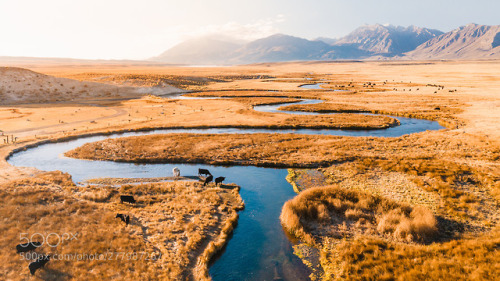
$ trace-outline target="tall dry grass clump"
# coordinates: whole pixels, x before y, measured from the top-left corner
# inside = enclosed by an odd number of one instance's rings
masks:
[[[370,235],[389,238],[400,241],[415,242],[422,242],[432,240],[437,234],[437,222],[432,212],[422,207],[412,208],[381,197],[375,196],[356,190],[348,190],[334,186],[309,188],[284,204],[280,218],[282,224],[289,233],[311,244],[317,244],[313,236],[327,232],[336,237],[351,237],[357,234]]]
[[[395,239],[400,240],[404,240],[411,242],[415,240],[420,241],[425,241],[434,238],[437,232],[437,222],[435,217],[431,211],[422,207],[415,207],[408,216],[405,212],[400,209],[394,209],[383,215],[377,225],[377,231],[380,233],[387,233],[392,234]]]
[[[299,212],[304,213],[305,209],[298,210],[297,206],[291,201],[287,201],[284,205],[281,212],[280,216],[280,220],[284,228],[292,235],[301,239],[310,244],[315,245],[315,241],[313,237],[306,231],[301,223]],[[310,209],[316,210],[314,206]]]

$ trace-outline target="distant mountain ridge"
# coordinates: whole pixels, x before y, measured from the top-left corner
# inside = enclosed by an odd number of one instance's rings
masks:
[[[185,64],[217,64],[226,60],[227,55],[243,45],[227,40],[222,40],[217,38],[203,37],[202,38],[192,39],[183,42],[169,49],[152,60],[155,60],[165,62]]]
[[[332,45],[339,40],[335,38],[323,37],[318,37],[312,40],[315,41],[320,41],[330,45]]]
[[[314,40],[310,40],[283,34],[278,34],[245,43],[226,40],[216,37],[207,37],[188,40],[171,48],[152,60],[161,62],[187,64],[237,64],[305,60],[387,59],[463,59],[500,58],[500,26],[490,26],[470,24],[447,33],[438,30],[412,26],[406,27],[376,24],[362,26],[345,36],[339,39],[320,37]]]
[[[386,55],[390,56],[399,55],[412,50],[423,43],[444,33],[442,31],[412,26],[406,27],[375,24],[377,25],[367,25],[358,28],[351,33],[335,42],[335,45],[339,46],[352,45],[357,48],[377,55]]]
[[[331,46],[321,41],[312,41],[297,37],[281,34],[276,34],[271,36],[253,41],[234,51],[233,56],[229,61],[235,63],[253,63],[271,61],[310,60],[319,60],[323,54],[331,49]]]
[[[500,26],[491,26],[472,24],[461,27],[450,32],[441,35],[422,44],[415,49],[407,53],[405,58],[414,59],[485,59],[490,58],[500,59]]]

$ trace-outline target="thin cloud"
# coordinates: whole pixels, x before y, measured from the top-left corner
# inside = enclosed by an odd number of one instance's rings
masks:
[[[285,16],[280,14],[272,18],[260,19],[250,23],[243,24],[236,22],[230,22],[220,25],[207,25],[192,31],[185,32],[183,37],[186,39],[191,38],[214,35],[233,38],[239,40],[249,41],[269,36],[280,32],[278,25],[285,21]]]

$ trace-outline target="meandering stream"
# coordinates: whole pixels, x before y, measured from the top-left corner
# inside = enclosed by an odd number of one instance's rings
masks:
[[[286,133],[354,136],[394,137],[418,132],[443,129],[437,122],[410,118],[395,117],[401,122],[400,126],[377,130],[315,130],[307,129],[287,130],[241,129],[230,128],[222,129],[155,130],[148,132],[134,132],[104,136],[85,137],[65,142],[45,144],[16,153],[9,158],[8,162],[15,166],[28,166],[47,171],[58,170],[71,174],[75,182],[100,177],[147,178],[170,176],[173,167],[178,167],[183,175],[196,175],[198,168],[207,168],[216,176],[225,176],[228,183],[232,182],[241,186],[240,193],[245,202],[245,210],[241,211],[237,226],[225,249],[211,265],[210,272],[213,280],[273,280],[277,275],[287,280],[306,280],[309,273],[302,263],[293,253],[292,244],[283,231],[279,221],[279,214],[284,203],[295,195],[292,188],[285,179],[287,173],[286,169],[263,168],[250,166],[234,166],[228,167],[205,165],[167,164],[144,164],[122,163],[107,161],[91,161],[68,158],[62,155],[67,151],[76,148],[86,143],[112,138],[153,134],[163,134],[184,132],[189,133],[211,133],[230,134],[253,133]],[[255,110],[273,113],[304,114],[314,115],[319,113],[298,112],[277,110],[284,104],[254,106]],[[303,100],[300,104],[308,104],[322,102],[317,100]]]

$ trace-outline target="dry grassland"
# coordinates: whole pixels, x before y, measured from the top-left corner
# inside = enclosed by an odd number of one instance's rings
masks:
[[[20,243],[20,233],[26,233],[30,236],[38,232],[50,239],[46,242],[57,247],[44,245],[35,252],[62,256],[61,260],[52,259],[43,270],[36,272],[36,280],[99,280],[117,279],[150,280],[153,275],[155,279],[172,280],[209,280],[207,268],[210,257],[223,246],[237,219],[237,212],[243,205],[236,189],[202,188],[199,182],[176,182],[126,185],[116,188],[108,186],[76,186],[68,175],[58,172],[42,173],[36,177],[21,179],[2,184],[0,191],[3,203],[0,207],[0,213],[4,220],[1,225],[2,263],[0,267],[0,278],[4,280],[31,280],[28,268],[29,261],[23,260],[20,255],[15,253],[15,245]],[[105,260],[68,258],[72,254],[105,254]],[[132,194],[138,202],[133,205],[119,202],[119,194]],[[116,213],[128,214],[132,219],[127,227],[120,219],[115,218]],[[65,233],[76,234],[76,238],[59,243],[59,238]],[[34,240],[43,241],[41,235],[34,235]]]
[[[489,188],[484,188],[478,193],[482,198],[473,199],[463,195],[454,197],[460,201],[459,205],[466,208],[462,220],[438,208],[445,206],[455,206],[448,196],[441,194],[437,196],[411,181],[419,179],[417,175],[409,176],[395,172],[377,171],[377,167],[362,169],[351,163],[347,163],[330,167],[323,171],[327,176],[326,184],[336,182],[335,186],[310,187],[285,204],[280,218],[285,229],[295,236],[320,250],[319,258],[313,259],[304,255],[305,260],[315,272],[312,279],[331,280],[495,280],[500,272],[500,268],[494,265],[500,263],[499,254],[498,200],[484,197],[484,193],[488,193]],[[467,191],[477,192],[477,187],[468,186]],[[384,198],[397,198],[393,202]],[[468,206],[474,200],[479,200]]]
[[[0,108],[1,130],[7,135],[13,135],[25,141],[27,137],[52,137],[56,134],[65,135],[71,135],[95,132],[129,130],[141,130],[158,128],[235,127],[286,128],[349,128],[355,129],[382,128],[395,125],[395,119],[386,117],[369,117],[351,114],[347,114],[325,117],[316,117],[312,120],[306,116],[292,117],[286,114],[278,114],[257,112],[252,109],[252,105],[277,103],[281,100],[290,102],[294,99],[254,98],[200,100],[169,99],[152,96],[146,96],[140,99],[117,102],[101,102],[95,105],[83,103],[39,105],[27,105],[20,107],[11,106]]]
[[[126,74],[104,73],[91,73],[80,73],[67,76],[73,79],[89,81],[94,81],[102,83],[107,83],[119,85],[127,85],[139,87],[159,87],[172,86],[183,89],[190,90],[196,90],[208,84],[230,82],[230,81],[248,79],[266,79],[271,77],[263,75],[246,75],[242,74],[238,75],[210,75],[201,77],[199,76],[188,76],[165,74],[154,74],[150,73],[146,74]]]
[[[500,272],[498,247],[500,243],[499,230],[479,236],[428,245],[416,245],[391,242],[381,239],[360,236],[352,240],[327,240],[323,243],[324,247],[321,253],[320,262],[326,273],[321,277],[327,280],[454,280],[496,280]]]

